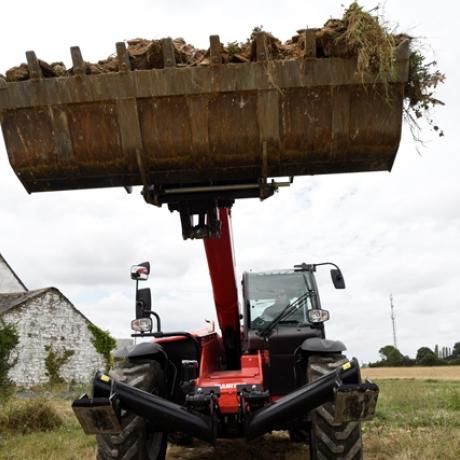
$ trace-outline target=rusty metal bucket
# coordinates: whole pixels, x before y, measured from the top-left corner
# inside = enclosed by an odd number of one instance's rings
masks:
[[[72,49],[75,76],[55,78],[42,78],[35,53],[27,52],[31,80],[11,83],[0,81],[0,119],[10,163],[28,192],[115,186],[152,185],[228,184],[272,177],[384,170],[391,169],[400,142],[403,102],[403,90],[408,74],[408,45],[404,42],[396,51],[396,71],[387,86],[371,77],[364,80],[356,74],[355,60],[315,57],[311,54],[296,60],[267,60],[262,37],[257,40],[258,61],[244,64],[220,64],[219,49],[211,39],[211,66],[176,68],[173,53],[168,51],[168,40],[164,41],[164,60],[166,67],[162,69],[131,71],[124,43],[116,44],[121,71],[98,75],[85,75],[82,69],[83,61],[77,47]]]

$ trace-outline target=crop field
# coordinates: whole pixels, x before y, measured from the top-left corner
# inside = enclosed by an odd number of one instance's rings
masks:
[[[362,368],[362,376],[373,380],[390,379],[420,379],[424,380],[429,379],[456,381],[460,381],[460,366],[443,366],[421,367],[413,366],[415,367],[392,367],[370,368]]]
[[[437,370],[436,380],[432,376],[433,368],[423,368],[399,369],[399,379],[394,378],[395,369],[365,369],[363,373],[370,378],[375,378],[381,389],[376,418],[362,425],[366,459],[380,460],[393,459],[426,459],[459,460],[460,453],[460,367],[452,368],[441,367]],[[5,460],[43,459],[50,460],[87,460],[95,458],[95,437],[84,435],[72,414],[69,400],[53,397],[49,401],[65,421],[61,426],[48,432],[30,432],[22,425],[8,426],[5,421],[6,416],[16,404],[20,404],[16,398],[4,404],[0,409],[0,459]],[[197,442],[191,447],[169,446],[167,460],[180,460],[217,459],[222,460],[251,459],[308,460],[308,447],[303,444],[291,444],[285,432],[275,432],[253,442],[220,440],[215,447]],[[376,370],[380,372],[378,376],[372,374]]]

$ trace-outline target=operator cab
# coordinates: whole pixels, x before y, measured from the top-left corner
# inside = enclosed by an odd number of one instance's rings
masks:
[[[321,308],[317,285],[314,273],[318,265],[301,264],[293,269],[256,272],[245,272],[242,277],[244,306],[243,312],[244,324],[243,353],[254,353],[260,350],[268,350],[269,362],[264,379],[271,394],[276,395],[286,394],[305,383],[305,373],[296,373],[294,369],[296,365],[296,353],[304,341],[310,338],[325,338],[324,323],[329,317],[329,313]],[[335,286],[340,289],[345,287],[340,270],[334,264],[335,269],[330,272]]]

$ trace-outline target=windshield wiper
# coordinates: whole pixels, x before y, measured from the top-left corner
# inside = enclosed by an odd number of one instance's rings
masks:
[[[276,326],[285,318],[291,314],[311,295],[310,292],[306,292],[298,298],[293,302],[289,304],[271,321],[257,332],[258,335],[264,338],[268,337]]]

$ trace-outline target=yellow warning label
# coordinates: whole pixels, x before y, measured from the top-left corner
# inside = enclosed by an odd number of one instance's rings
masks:
[[[101,381],[108,383],[110,381],[110,377],[106,375],[101,375],[100,378]]]
[[[345,363],[342,367],[342,368],[344,371],[351,368],[351,364],[352,363],[349,362]]]

